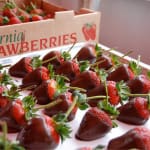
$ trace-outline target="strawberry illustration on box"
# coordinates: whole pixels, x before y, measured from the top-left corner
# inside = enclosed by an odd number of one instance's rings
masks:
[[[87,23],[83,25],[82,30],[85,40],[87,41],[91,40],[95,40],[96,38],[96,24],[92,23]]]

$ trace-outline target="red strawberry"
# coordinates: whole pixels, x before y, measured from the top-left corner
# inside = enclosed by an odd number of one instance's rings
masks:
[[[55,122],[50,118],[46,116],[39,116],[35,118],[32,118],[24,128],[23,128],[19,134],[18,133],[17,139],[24,148],[30,150],[40,149],[43,150],[55,149],[58,145],[60,141],[60,137],[58,133],[56,131]]]
[[[81,73],[75,78],[76,79],[71,82],[71,86],[76,87],[85,88],[83,89],[89,90],[96,87],[96,86],[100,85],[100,80],[96,73],[92,71],[85,71]]]
[[[63,75],[70,79],[70,81],[73,81],[77,76],[78,74],[79,76],[80,71],[79,66],[76,62],[75,60],[66,60],[68,61],[64,61],[56,71],[56,74]]]
[[[1,121],[5,121],[7,124],[9,134],[10,133],[12,133],[20,131],[20,129],[23,127],[19,124],[18,123],[14,117],[13,110],[12,112],[13,108],[14,103],[13,105],[14,102],[15,104],[15,101],[13,102],[8,99],[4,99],[7,101],[7,105],[4,105],[6,106],[2,108],[0,112],[0,119]],[[15,116],[20,116],[20,114],[15,114]]]
[[[131,93],[136,94],[141,94],[148,93],[150,90],[150,81],[145,75],[141,74],[141,75],[135,77],[134,79],[130,80],[129,79],[128,85],[130,89]]]
[[[8,24],[9,20],[10,19],[6,16],[0,16],[0,26],[7,24]]]
[[[24,87],[22,88],[27,87],[34,85],[39,85],[44,81],[49,79],[49,72],[47,68],[43,67],[40,67],[36,69],[29,73],[23,78],[21,87]]]
[[[53,65],[55,71],[61,64],[62,64],[64,60],[62,56],[61,57],[61,52],[59,51],[52,51],[50,52],[43,57],[42,61],[46,63],[43,63],[43,66],[47,67],[49,63]],[[50,61],[47,60],[53,59],[51,58],[54,58],[55,57],[56,57],[56,58]],[[48,61],[49,62],[45,62],[47,61]]]
[[[60,113],[64,113],[68,110],[71,105],[73,101],[72,94],[70,92],[66,92],[62,94],[57,97],[56,99],[62,99],[63,101],[52,108],[48,109],[46,109],[44,110],[45,114],[51,117],[55,115]],[[76,107],[75,107],[68,117],[68,121],[70,121],[74,119],[77,109]]]
[[[43,105],[43,104],[47,104],[51,101],[52,101],[57,90],[57,84],[55,80],[51,79],[52,80],[47,80],[42,82],[33,92],[34,93],[32,93],[35,98],[36,96],[37,103]]]
[[[129,102],[123,105],[118,108],[119,112],[120,112],[117,118],[118,120],[129,124],[138,125],[142,125],[146,123],[149,118],[150,112],[149,108],[148,107],[148,103],[147,99],[140,97],[135,97],[137,98],[132,98]]]
[[[109,102],[113,105],[117,105],[120,101],[120,97],[117,90],[116,86],[116,82],[112,81],[107,81],[107,87],[109,99]]]
[[[146,128],[142,127],[138,127],[134,128],[130,130],[124,134],[109,141],[107,149],[110,150],[124,150],[131,149],[146,150],[150,150],[150,130]]]
[[[9,73],[11,76],[18,77],[26,77],[24,76],[31,72],[33,71],[33,69],[31,65],[31,60],[33,59],[29,57],[25,57],[21,59],[15,64],[13,65],[9,68]]]
[[[11,110],[13,118],[15,119],[18,124],[23,125],[24,125],[26,121],[25,118],[25,111],[23,107],[22,101],[20,100],[17,100],[13,101]]]
[[[82,61],[87,60],[91,62],[91,63],[95,62],[96,58],[96,54],[95,45],[91,44],[86,44],[88,45],[83,46],[79,51],[75,57],[76,57],[78,61]]]
[[[86,25],[85,24],[82,28],[82,31],[86,41],[89,41],[90,39],[90,35],[88,33]]]
[[[88,141],[95,140],[104,136],[112,129],[112,122],[109,116],[103,111],[95,107],[91,108],[87,111],[80,124],[80,126],[76,134],[76,138],[80,140]]]
[[[108,75],[107,80],[110,80],[118,82],[122,80],[124,81],[128,81],[134,78],[134,75],[130,68],[129,69],[128,65],[124,64],[120,66],[113,71]]]
[[[18,18],[20,17],[14,16],[12,17],[10,17],[9,20],[8,24],[10,25],[15,24],[19,24],[23,22]]]
[[[33,16],[32,14],[32,21],[38,21],[43,20],[43,17],[39,15],[34,14]]]

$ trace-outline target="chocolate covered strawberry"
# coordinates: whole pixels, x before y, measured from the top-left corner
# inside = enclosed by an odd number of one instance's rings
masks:
[[[57,90],[57,82],[53,79],[49,80],[46,80],[44,81],[36,88],[35,89],[32,93],[32,94],[36,99],[38,104],[44,105],[42,104],[47,104],[51,101],[53,100]]]
[[[100,85],[100,80],[96,73],[92,71],[86,71],[82,72],[75,78],[76,79],[71,82],[71,86],[78,87],[88,90],[89,90],[96,87],[96,86]]]
[[[13,65],[9,68],[9,74],[12,76],[17,77],[21,77],[21,78],[28,74],[29,73],[33,71],[33,67],[31,65],[32,58],[30,57],[25,57],[21,59],[15,64]]]
[[[112,129],[112,122],[109,116],[103,111],[95,107],[91,108],[86,112],[86,113],[83,118],[81,122],[78,130],[76,134],[76,138],[80,140],[87,141],[95,140],[104,136]]]
[[[59,95],[56,99],[60,99],[63,101],[61,102],[60,103],[56,105],[52,108],[48,109],[50,108],[45,109],[44,112],[45,114],[52,117],[52,116],[57,114],[64,113],[68,110],[71,105],[73,101],[72,93],[68,92],[66,92],[64,93]],[[77,109],[77,107],[74,107],[67,119],[69,121],[73,120],[75,116]]]
[[[13,101],[8,100],[10,99],[6,99],[4,100],[8,103],[6,105],[1,108],[0,115],[0,119],[1,121],[5,121],[7,124],[8,128],[8,132],[10,133],[17,132],[21,130],[22,126],[25,122],[24,114],[25,114],[22,104],[23,103],[19,100]]]
[[[137,98],[132,98],[130,101],[123,105],[118,108],[119,112],[120,112],[117,118],[119,121],[124,122],[130,124],[137,125],[141,125],[145,124],[148,120],[150,115],[149,104],[148,100],[145,98],[139,97],[135,97]]]
[[[60,65],[56,71],[56,74],[63,75],[70,79],[70,81],[73,81],[80,73],[80,71],[79,66],[75,60],[68,60],[66,61],[65,61]]]
[[[125,150],[132,149],[145,150],[149,150],[150,148],[150,130],[144,127],[138,127],[134,128],[125,133],[124,134],[109,141],[107,148],[109,150]]]
[[[127,84],[129,87],[131,93],[136,94],[141,94],[148,93],[150,90],[150,81],[146,75],[142,74],[138,76],[137,76],[131,80],[129,80]]]
[[[30,150],[40,149],[45,150],[54,149],[58,146],[60,141],[60,137],[55,128],[55,123],[51,118],[44,116],[41,116],[31,119],[25,127],[19,133],[17,137],[17,139],[24,148]]]
[[[49,63],[53,65],[55,71],[60,65],[61,65],[64,60],[62,56],[60,51],[52,51],[50,52],[43,57],[42,61],[44,62],[43,65],[43,66],[47,67]],[[50,61],[48,60],[53,59]]]
[[[91,63],[95,62],[97,56],[96,53],[95,46],[91,44],[86,44],[88,45],[83,46],[76,55],[75,57],[76,57],[78,61],[83,61],[87,60]]]
[[[97,59],[95,63],[96,64],[91,67],[98,67],[99,69],[103,69],[107,70],[111,68],[113,65],[111,58],[109,56],[102,54],[104,55],[100,55]]]
[[[36,69],[29,73],[23,78],[21,87],[24,87],[22,88],[27,87],[34,85],[40,85],[44,80],[48,80],[49,78],[49,72],[47,68],[43,67],[40,67]]]
[[[115,81],[118,82],[124,80],[122,81],[127,81],[133,79],[134,78],[134,74],[130,68],[129,69],[128,65],[124,64],[119,66],[114,70],[115,71],[110,72],[107,78],[107,80]]]

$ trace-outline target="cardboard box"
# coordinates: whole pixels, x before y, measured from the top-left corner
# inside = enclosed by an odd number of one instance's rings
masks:
[[[100,18],[100,12],[94,12],[94,11],[83,8],[78,11],[79,12],[75,12],[72,10],[67,10],[61,7],[52,4],[47,1],[43,0],[35,0],[37,6],[38,4],[38,7],[43,9],[47,12],[53,13],[55,14],[54,18],[45,20],[11,25],[0,26],[0,58],[5,57],[16,55],[20,53],[23,53],[36,51],[49,48],[65,45],[71,44],[77,42],[82,42],[89,41],[98,42],[99,38]],[[16,2],[19,7],[21,7],[21,3],[24,1],[17,1]],[[29,0],[27,2],[27,0],[23,2],[25,3],[25,4],[29,2]]]

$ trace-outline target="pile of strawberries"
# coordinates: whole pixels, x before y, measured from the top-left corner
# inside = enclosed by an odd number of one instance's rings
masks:
[[[115,127],[117,127],[115,120],[135,126],[146,124],[149,119],[150,113],[150,87],[149,70],[144,75],[143,71],[138,62],[132,61],[128,63],[122,63],[122,59],[111,53],[107,52],[97,45],[89,44],[85,44],[73,58],[72,58],[70,54],[73,48],[63,52],[55,50],[51,51],[43,56],[31,57],[24,57],[7,69],[5,69],[6,66],[0,65],[0,121],[6,122],[9,134],[13,132],[18,133],[16,139],[19,143],[21,147],[29,150],[40,149],[47,150],[57,148],[60,142],[69,137],[72,129],[68,126],[67,122],[74,120],[78,109],[84,110],[87,109],[75,134],[75,139],[83,141],[90,141],[100,139],[109,133]],[[108,150],[114,150],[131,149],[133,148],[145,150],[150,150],[150,130],[144,127],[136,127],[121,136],[111,140],[106,146]],[[17,85],[14,82],[13,78],[21,79],[21,84]],[[21,99],[22,91],[28,91],[29,94]],[[5,147],[6,145],[0,143],[0,146]],[[91,149],[86,147],[80,149]]]
[[[14,1],[6,1],[1,11],[0,20],[0,26],[7,25],[18,24],[28,22],[34,21],[38,21],[46,19],[53,18],[54,16],[55,15],[51,13],[47,13],[41,8],[40,8],[35,4],[31,2],[29,5],[24,5],[26,4],[22,5],[25,7],[21,8],[18,6],[17,5]]]

